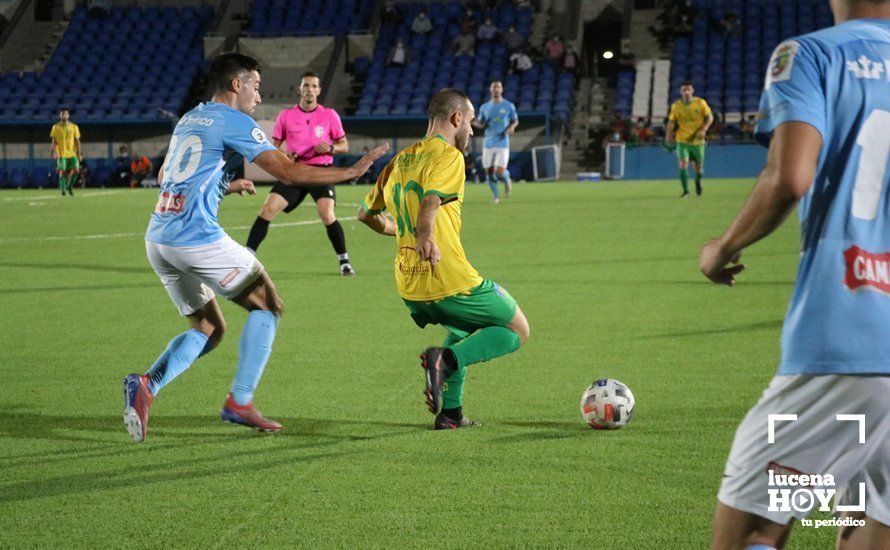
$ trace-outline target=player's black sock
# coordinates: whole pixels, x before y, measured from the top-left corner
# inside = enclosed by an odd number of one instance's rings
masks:
[[[249,236],[246,245],[246,247],[256,252],[261,243],[265,238],[267,234],[270,222],[258,216],[251,228]]]
[[[341,225],[337,219],[334,222],[326,226],[327,235],[337,255],[342,255],[347,253],[345,239],[345,235]],[[345,263],[342,260],[341,263]]]
[[[441,409],[441,414],[450,420],[455,422],[459,422],[463,419],[461,406],[453,408],[445,408]]]

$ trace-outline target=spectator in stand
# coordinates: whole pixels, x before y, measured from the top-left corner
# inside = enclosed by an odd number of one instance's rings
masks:
[[[741,31],[739,18],[734,12],[727,12],[723,19],[719,21],[717,26],[726,38],[731,37],[739,36]]]
[[[533,64],[530,58],[526,52],[522,50],[519,50],[510,55],[510,73],[516,73],[520,74],[524,73],[532,68]]]
[[[622,139],[627,135],[627,124],[623,117],[622,118],[621,112],[616,110],[614,114],[613,120],[610,127],[612,132],[617,132]]]
[[[115,158],[115,165],[111,183],[114,186],[120,186],[122,187],[128,185],[131,176],[130,167],[131,159],[128,150],[126,146],[120,146],[119,151],[119,156]]]
[[[151,160],[147,156],[137,155],[135,153],[131,156],[130,171],[130,188],[132,189],[142,185],[143,180],[151,175],[153,168]]]
[[[410,61],[410,53],[408,48],[404,44],[401,38],[399,38],[391,50],[387,60],[386,66],[395,67],[403,67]]]
[[[647,119],[643,117],[639,117],[631,132],[631,142],[635,144],[647,144],[653,137],[653,132]]]
[[[384,6],[382,15],[381,16],[381,22],[393,25],[399,25],[402,21],[402,17],[396,8],[392,1],[387,1]]]
[[[563,57],[562,64],[562,71],[576,75],[579,67],[579,60],[578,55],[570,44],[566,49],[566,53]]]
[[[476,35],[479,43],[491,43],[495,42],[499,34],[499,30],[493,23],[491,18],[487,17],[484,22],[479,28]]]
[[[475,14],[472,9],[467,9],[465,13],[464,18],[461,23],[461,31],[475,36],[477,26],[477,22]]]
[[[525,45],[525,37],[517,31],[515,25],[511,24],[506,32],[500,37],[510,53],[512,53],[521,50]]]
[[[544,52],[545,60],[555,65],[559,66],[565,53],[565,46],[562,41],[560,36],[555,35],[547,41],[544,46]]]
[[[432,31],[432,23],[425,10],[421,10],[412,23],[412,31],[419,35],[425,35]]]
[[[740,140],[750,142],[754,141],[754,134],[756,122],[756,115],[748,114],[745,117],[740,126]]]
[[[464,30],[453,39],[452,46],[455,56],[459,56],[463,55],[474,56],[475,52],[475,38],[473,34]]]

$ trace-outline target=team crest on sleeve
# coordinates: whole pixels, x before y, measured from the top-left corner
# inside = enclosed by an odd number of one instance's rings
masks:
[[[268,141],[266,136],[262,130],[258,127],[256,127],[252,130],[251,135],[256,142],[262,144],[266,143]]]
[[[772,83],[788,80],[790,78],[795,58],[799,50],[799,43],[793,40],[789,40],[782,43],[777,46],[772,55],[769,62],[765,82],[765,89],[768,89]]]

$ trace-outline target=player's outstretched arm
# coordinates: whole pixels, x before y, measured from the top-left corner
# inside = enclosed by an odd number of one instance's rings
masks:
[[[385,144],[372,150],[353,165],[345,168],[317,167],[292,162],[287,156],[279,150],[270,150],[262,152],[254,159],[255,163],[282,182],[287,185],[316,185],[320,186],[333,184],[354,179],[365,173],[375,161],[389,150],[389,144]]]
[[[766,165],[741,212],[723,236],[709,241],[701,248],[700,267],[703,274],[716,284],[734,285],[734,276],[745,268],[743,264],[728,266],[738,262],[743,249],[766,236],[781,225],[798,201],[808,190],[813,180],[822,143],[821,134],[811,125],[801,122],[786,122],[776,128],[770,146]]]
[[[379,234],[390,236],[395,236],[396,232],[396,227],[394,222],[387,216],[383,213],[376,214],[371,214],[366,211],[364,207],[360,207],[357,215],[357,219]]]
[[[432,194],[424,197],[421,202],[415,226],[415,236],[416,250],[421,259],[430,262],[433,266],[440,260],[441,255],[437,245],[434,240],[434,223],[437,212],[442,203],[441,199],[438,195]]]

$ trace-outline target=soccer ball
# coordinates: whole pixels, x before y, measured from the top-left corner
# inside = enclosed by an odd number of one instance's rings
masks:
[[[580,402],[581,414],[588,425],[595,429],[616,429],[624,427],[632,418],[635,400],[631,391],[625,384],[613,379],[601,379],[594,382],[583,392]]]

